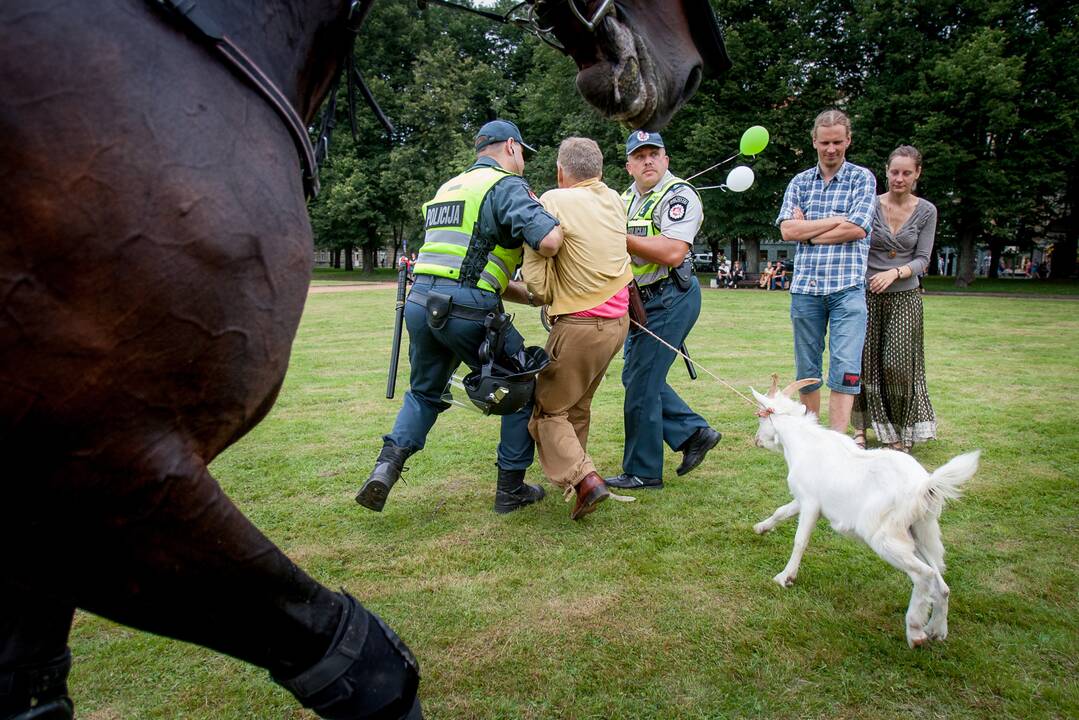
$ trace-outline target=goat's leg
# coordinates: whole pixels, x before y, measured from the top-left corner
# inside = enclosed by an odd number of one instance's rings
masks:
[[[800,509],[800,502],[796,499],[789,503],[780,507],[768,518],[754,525],[754,532],[758,534],[763,534],[769,532],[778,524],[798,514]]]
[[[789,587],[793,585],[797,575],[803,554],[808,544],[808,540],[819,518],[820,510],[818,505],[810,503],[805,503],[800,506],[798,524],[791,556],[784,570],[773,578],[776,583],[783,587]]]
[[[945,570],[944,554],[945,550],[943,545],[938,521],[936,517],[927,517],[913,524],[911,530],[917,549],[927,564],[934,568],[938,573],[943,574]]]
[[[928,517],[912,525],[912,533],[919,552],[934,571],[932,588],[933,596],[933,604],[931,618],[925,628],[930,639],[941,640],[946,639],[948,631],[947,620],[950,591],[942,576],[945,568],[944,559],[944,549],[937,517]]]
[[[906,635],[908,644],[911,648],[924,646],[928,641],[926,626],[929,620],[930,600],[935,577],[939,576],[935,570],[916,556],[916,546],[912,537],[905,532],[900,537],[882,530],[872,537],[869,544],[878,555],[894,567],[906,573],[911,580],[913,585],[911,598],[906,615]]]

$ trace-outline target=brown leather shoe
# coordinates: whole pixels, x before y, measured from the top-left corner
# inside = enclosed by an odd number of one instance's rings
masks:
[[[595,510],[598,504],[610,497],[610,493],[603,479],[596,472],[589,472],[575,488],[577,497],[576,503],[571,513],[571,520],[577,520]]]

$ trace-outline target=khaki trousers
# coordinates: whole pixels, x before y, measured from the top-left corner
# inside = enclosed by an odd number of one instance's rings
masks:
[[[539,461],[544,472],[553,483],[563,488],[577,485],[586,475],[597,470],[586,451],[589,430],[591,401],[611,361],[625,342],[629,327],[628,315],[613,319],[560,316],[553,325],[546,346],[551,362],[538,376],[535,394],[535,408],[528,428],[537,445]]]

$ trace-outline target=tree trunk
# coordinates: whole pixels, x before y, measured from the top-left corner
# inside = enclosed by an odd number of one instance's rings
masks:
[[[351,271],[354,269],[353,258],[353,246],[350,244],[346,245],[343,251],[345,255],[345,271]]]
[[[335,248],[331,250],[331,267],[336,269],[340,269],[341,265],[341,248]]]
[[[997,238],[989,242],[990,256],[990,261],[987,276],[990,278],[995,279],[1000,277],[999,271],[1003,247],[1003,242]]]
[[[744,268],[746,273],[758,273],[760,269],[759,263],[760,243],[759,239],[755,238],[750,238],[743,241],[745,248],[746,258]]]
[[[942,275],[941,271],[938,253],[937,255],[935,244],[932,250],[931,249],[929,263],[927,270],[927,274],[933,276]]]
[[[1054,244],[1051,257],[1050,274],[1050,279],[1069,279],[1076,274],[1076,257],[1079,246],[1079,192],[1079,166],[1075,166],[1069,174],[1068,185],[1065,203],[1066,213],[1064,220],[1065,240]]]
[[[728,256],[732,263],[733,268],[733,261],[739,260],[738,252],[739,244],[739,240],[736,238],[732,238],[730,241],[729,254]],[[744,269],[744,262],[743,267]]]
[[[375,259],[377,251],[377,248],[370,245],[364,245],[361,250],[362,254],[363,270],[364,273],[373,273],[375,268]]]
[[[976,258],[975,245],[975,228],[967,221],[961,220],[958,233],[959,247],[959,256],[956,275],[955,287],[966,288],[974,282]]]

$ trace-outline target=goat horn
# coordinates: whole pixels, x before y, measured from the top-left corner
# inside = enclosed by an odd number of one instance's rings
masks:
[[[821,382],[820,378],[804,378],[806,379],[797,380],[785,387],[782,392],[782,395],[790,397],[796,391],[804,387],[811,385],[816,384]]]
[[[772,372],[771,378],[772,382],[771,387],[767,394],[768,397],[775,397],[778,390],[778,374]]]

